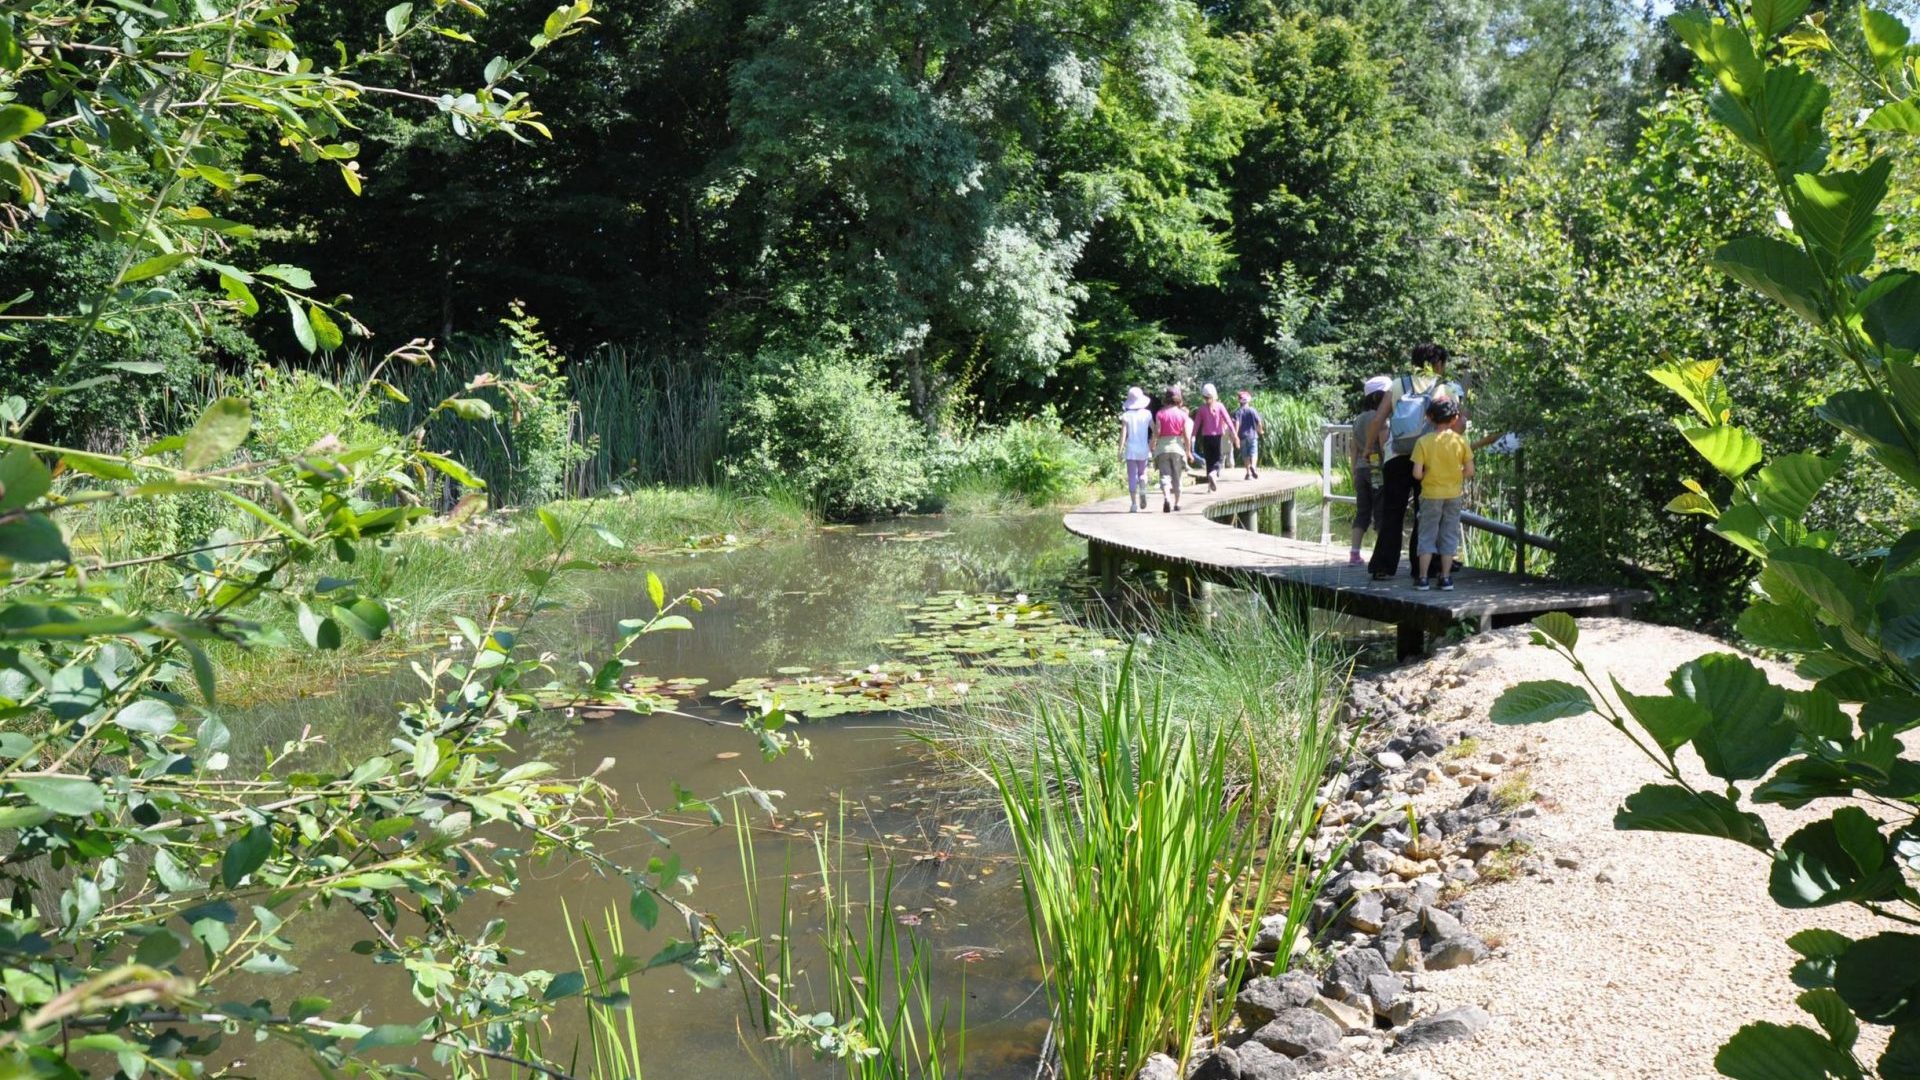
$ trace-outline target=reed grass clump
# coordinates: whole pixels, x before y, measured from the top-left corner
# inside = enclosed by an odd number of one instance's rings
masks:
[[[1321,878],[1311,871],[1308,841],[1315,820],[1314,795],[1334,744],[1324,663],[1279,698],[1255,649],[1220,651],[1191,630],[1133,651],[1112,670],[1053,691],[1036,693],[986,725],[984,773],[999,795],[1023,869],[1030,928],[1042,960],[1053,1017],[1051,1052],[1062,1080],[1125,1080],[1157,1051],[1185,1059],[1197,1034],[1221,1029],[1232,1009],[1224,989],[1238,984],[1253,929],[1277,896],[1285,894],[1290,934],[1298,933]],[[1286,759],[1264,764],[1262,744]],[[1187,667],[1225,660],[1225,671]]]

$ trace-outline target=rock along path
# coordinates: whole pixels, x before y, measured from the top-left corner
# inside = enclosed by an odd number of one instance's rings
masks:
[[[1495,727],[1486,715],[1502,688],[1528,679],[1574,678],[1560,657],[1529,643],[1525,627],[1480,635],[1422,662],[1370,677],[1385,697],[1410,703],[1413,719],[1480,740],[1474,757],[1503,756],[1506,780],[1525,768],[1540,811],[1526,826],[1541,841],[1535,872],[1503,882],[1478,884],[1464,896],[1474,930],[1496,947],[1491,958],[1473,966],[1420,974],[1415,983],[1422,1012],[1466,1005],[1486,1008],[1494,1022],[1471,1040],[1368,1057],[1322,1075],[1369,1080],[1403,1075],[1481,1080],[1620,1080],[1717,1076],[1711,1061],[1720,1043],[1748,1021],[1811,1022],[1791,1001],[1800,992],[1786,977],[1795,957],[1783,941],[1797,930],[1820,925],[1857,938],[1888,927],[1850,906],[1794,912],[1776,907],[1766,894],[1767,862],[1753,850],[1711,838],[1613,830],[1612,813],[1626,795],[1659,777],[1650,761],[1597,716],[1523,728]],[[1634,693],[1662,692],[1670,669],[1700,654],[1731,650],[1715,638],[1618,619],[1582,620],[1581,654],[1602,686],[1610,672]],[[1777,838],[1819,814],[1760,809]],[[1459,793],[1439,791],[1414,800],[1440,807]],[[1780,685],[1805,686],[1776,665],[1769,674]],[[1870,1059],[1878,1053],[1870,1028],[1859,1050]]]

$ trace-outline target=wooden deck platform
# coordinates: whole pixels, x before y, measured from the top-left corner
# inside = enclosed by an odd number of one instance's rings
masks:
[[[1223,479],[1217,493],[1206,493],[1204,483],[1187,488],[1179,513],[1162,513],[1156,489],[1145,511],[1130,514],[1125,496],[1080,507],[1064,515],[1065,528],[1089,542],[1089,567],[1112,589],[1123,561],[1165,571],[1175,595],[1191,599],[1204,581],[1257,590],[1277,604],[1320,607],[1397,626],[1401,657],[1423,653],[1428,638],[1465,619],[1484,629],[1522,622],[1549,610],[1579,615],[1629,615],[1634,604],[1652,598],[1646,591],[1623,587],[1575,585],[1479,567],[1455,571],[1455,591],[1416,591],[1405,569],[1392,580],[1373,582],[1365,566],[1350,566],[1345,542],[1327,546],[1294,538],[1296,495],[1318,488],[1318,475],[1272,470],[1257,480]],[[1278,506],[1282,536],[1258,532],[1259,510]]]

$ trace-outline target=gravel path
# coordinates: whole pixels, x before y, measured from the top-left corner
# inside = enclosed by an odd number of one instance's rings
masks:
[[[1476,637],[1429,660],[1376,677],[1389,695],[1413,699],[1437,686],[1437,700],[1421,714],[1427,723],[1479,738],[1478,760],[1496,751],[1512,759],[1504,776],[1527,768],[1541,812],[1524,826],[1541,839],[1544,858],[1577,860],[1578,866],[1476,887],[1467,896],[1472,928],[1497,949],[1480,965],[1420,975],[1415,983],[1424,1009],[1477,1004],[1493,1014],[1494,1024],[1471,1041],[1355,1062],[1346,1074],[1361,1080],[1402,1073],[1464,1080],[1712,1077],[1714,1051],[1738,1027],[1754,1018],[1803,1023],[1787,973],[1795,957],[1783,941],[1798,929],[1822,925],[1856,937],[1886,928],[1852,907],[1789,913],[1768,899],[1764,857],[1731,842],[1677,835],[1614,831],[1610,820],[1622,798],[1659,775],[1623,736],[1593,716],[1522,729],[1494,727],[1485,717],[1503,687],[1534,678],[1573,678],[1566,664],[1517,628]],[[1582,620],[1581,654],[1602,686],[1609,672],[1635,693],[1660,692],[1673,666],[1727,646],[1703,635],[1622,620]],[[1810,815],[1762,809],[1774,836],[1783,837]],[[1777,666],[1771,673],[1776,684],[1805,685]]]

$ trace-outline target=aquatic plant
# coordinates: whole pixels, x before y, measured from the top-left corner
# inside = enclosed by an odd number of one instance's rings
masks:
[[[786,712],[818,719],[841,715],[957,706],[997,701],[1017,682],[1021,669],[1094,662],[1110,655],[1120,642],[1071,622],[1052,605],[1020,593],[1010,596],[946,590],[919,603],[909,615],[915,630],[880,641],[896,656],[868,664],[849,663],[826,669],[795,666],[780,668],[774,676],[744,678],[709,695],[722,700],[773,700]]]
[[[1053,1018],[1051,1045],[1063,1080],[1130,1078],[1153,1052],[1186,1056],[1195,1035],[1223,1020],[1228,1003],[1214,992],[1225,939],[1230,969],[1243,963],[1251,919],[1264,911],[1284,877],[1302,916],[1311,901],[1309,876],[1301,874],[1320,757],[1299,763],[1290,786],[1266,783],[1257,764],[1245,784],[1235,779],[1235,760],[1244,755],[1257,763],[1260,753],[1246,723],[1194,723],[1180,718],[1188,708],[1129,654],[1115,669],[1076,683],[1065,697],[1035,696],[1029,707],[1035,740],[1026,752],[1000,741],[983,770],[999,794],[1024,871],[1030,927],[1044,967]]]

